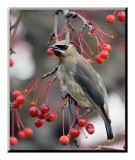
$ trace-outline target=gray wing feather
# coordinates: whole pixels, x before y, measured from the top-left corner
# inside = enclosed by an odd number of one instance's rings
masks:
[[[74,78],[75,80],[81,87],[90,101],[91,101],[98,111],[105,116],[105,117],[109,122],[109,119],[106,112],[105,111],[104,106],[105,100],[104,96],[106,95],[106,91],[103,82],[99,80],[101,79],[97,72],[95,71],[91,65],[87,64],[87,62],[85,61],[80,61],[82,62],[77,62],[76,67],[75,73],[74,74]],[[85,63],[82,63],[83,62]]]

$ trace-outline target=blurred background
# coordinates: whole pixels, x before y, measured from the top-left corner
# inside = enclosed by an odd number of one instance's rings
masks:
[[[87,19],[91,21],[95,21],[99,25],[102,30],[111,35],[115,35],[115,39],[111,39],[105,36],[106,41],[111,44],[112,50],[110,53],[110,57],[104,64],[100,64],[94,63],[92,65],[95,69],[101,76],[105,84],[108,94],[109,100],[110,118],[112,122],[112,126],[115,140],[114,143],[108,143],[106,139],[106,132],[104,124],[101,118],[94,112],[90,114],[90,122],[95,126],[95,132],[92,136],[87,134],[88,138],[86,139],[82,133],[77,140],[81,147],[77,148],[73,142],[68,146],[61,146],[59,143],[59,138],[62,134],[61,115],[61,109],[58,109],[58,118],[56,121],[49,123],[45,122],[44,126],[40,128],[36,128],[34,125],[34,120],[31,116],[30,118],[28,110],[29,108],[28,104],[32,99],[33,95],[30,95],[22,109],[18,110],[20,114],[25,126],[33,129],[34,133],[33,137],[22,140],[19,140],[18,145],[14,146],[10,146],[10,150],[91,150],[90,145],[100,145],[113,147],[119,149],[123,149],[123,145],[125,144],[125,136],[121,133],[125,131],[125,53],[125,25],[118,21],[116,13],[116,22],[111,24],[107,23],[105,19],[108,14],[113,14],[114,10],[95,10],[97,9],[91,10],[75,10]],[[15,64],[10,70],[10,94],[15,90],[22,90],[29,84],[31,80],[38,76],[41,76],[46,73],[52,70],[58,63],[58,59],[54,60],[52,56],[49,56],[46,52],[49,46],[47,45],[50,34],[53,30],[54,21],[53,10],[47,9],[49,10],[26,10],[19,25],[16,36],[15,41],[14,48],[13,48],[16,53],[11,55],[11,59],[13,59]],[[88,36],[87,32],[83,34],[85,39],[95,53],[92,57],[92,60],[97,53],[95,39]],[[53,89],[51,93],[51,99],[52,99],[49,103],[50,107],[54,102],[59,92],[59,85],[57,81],[54,85]],[[64,27],[65,23],[63,15],[60,14],[58,27],[59,33],[63,27]],[[77,30],[82,27],[82,23],[77,17],[74,22],[74,25]],[[13,25],[20,11],[16,9],[12,18]],[[65,117],[65,128],[68,128],[68,114]],[[39,102],[39,107],[43,103]],[[11,103],[13,100],[11,96]],[[15,134],[17,134],[17,128],[16,130]]]

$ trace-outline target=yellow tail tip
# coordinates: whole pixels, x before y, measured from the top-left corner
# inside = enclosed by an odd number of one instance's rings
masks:
[[[114,142],[114,138],[110,139],[108,139],[108,142]]]

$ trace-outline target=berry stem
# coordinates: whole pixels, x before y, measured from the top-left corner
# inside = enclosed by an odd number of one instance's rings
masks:
[[[30,90],[31,87],[31,86],[35,85],[33,86],[37,85],[38,81],[42,78],[41,77],[37,77],[33,79],[29,84],[22,92],[22,94],[27,92],[29,88]]]
[[[56,102],[53,106],[52,110],[50,110],[51,113],[54,109],[56,111],[59,105],[63,100],[64,99],[60,96]]]
[[[87,138],[88,138],[81,127],[78,128],[82,131],[82,132],[87,140]]]
[[[19,114],[17,110],[15,108],[14,112],[15,111],[16,116],[18,120],[18,121],[24,130],[25,128],[25,126],[23,124]]]
[[[93,52],[88,45],[84,39],[83,37],[82,39],[83,41],[89,50],[92,56],[94,53]]]
[[[21,130],[19,122],[17,118],[15,119],[17,120],[16,124],[19,131]]]
[[[69,132],[71,130],[74,124],[76,118],[74,117],[73,121],[70,127]]]
[[[46,83],[42,86],[44,87],[40,86],[40,89],[35,99],[35,103],[37,103],[38,98],[41,93],[45,87]]]
[[[45,104],[48,104],[49,99],[50,95],[53,82],[57,79],[57,77],[53,77],[53,78],[50,83],[47,89],[46,93],[46,97]]]
[[[115,15],[117,11],[116,9],[113,14],[115,17]]]
[[[62,107],[62,123],[63,133],[63,137],[65,135],[64,126],[64,107]]]
[[[12,135],[14,138],[14,118],[15,114],[14,116],[15,111],[14,113],[15,110],[13,108],[12,113]]]

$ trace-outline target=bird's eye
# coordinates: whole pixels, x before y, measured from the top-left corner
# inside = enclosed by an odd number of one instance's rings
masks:
[[[68,48],[68,46],[66,45],[55,45],[56,47],[62,50],[67,50]]]

